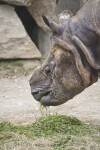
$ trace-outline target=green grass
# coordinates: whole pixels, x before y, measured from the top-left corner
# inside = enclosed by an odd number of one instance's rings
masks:
[[[76,118],[75,117],[71,117],[60,115],[62,116],[56,115],[48,115],[50,116],[43,117],[34,123],[30,125],[24,126],[21,125],[19,126],[12,125],[12,124],[8,122],[4,122],[0,123],[0,147],[3,147],[4,144],[7,143],[12,140],[14,135],[13,134],[23,135],[27,137],[27,138],[36,141],[38,138],[38,140],[42,138],[47,139],[52,143],[48,145],[52,148],[50,149],[59,150],[76,150],[72,148],[74,147],[73,146],[77,148],[77,150],[78,150],[78,147],[81,146],[80,149],[83,150],[87,150],[86,147],[87,146],[94,146],[95,148],[95,145],[99,147],[100,145],[100,127],[96,127],[92,125],[88,125],[82,122]],[[45,148],[45,143],[44,146]],[[100,149],[95,149],[98,150]],[[94,148],[93,150],[95,150]]]
[[[23,62],[18,60],[10,60],[6,61],[0,61],[0,73],[1,71],[0,77],[7,76],[14,76],[23,75],[27,76],[29,74],[29,70],[25,70],[23,66],[24,66]]]
[[[9,68],[9,65],[16,66],[21,66],[22,68],[23,64],[21,61],[17,61],[16,59],[16,61],[10,60],[8,61],[1,61],[0,63],[0,67]]]

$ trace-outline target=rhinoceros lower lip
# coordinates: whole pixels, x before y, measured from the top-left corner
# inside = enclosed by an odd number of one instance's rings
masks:
[[[42,105],[45,106],[55,106],[59,105],[59,101],[56,99],[57,100],[53,99],[52,100],[52,96],[51,98],[49,93],[47,96],[43,96],[41,102]]]
[[[44,106],[55,106],[60,105],[58,103],[58,99],[55,99],[54,94],[53,96],[52,91],[51,91],[46,95],[44,95],[41,99],[41,104]]]

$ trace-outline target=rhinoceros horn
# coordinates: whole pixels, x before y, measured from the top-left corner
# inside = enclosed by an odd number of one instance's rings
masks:
[[[44,21],[51,30],[52,32],[58,34],[62,34],[62,33],[64,29],[64,27],[67,22],[73,15],[73,13],[72,12],[68,10],[64,10],[61,14],[60,12],[60,15],[58,15],[59,20],[59,24],[58,24],[54,22],[46,16],[45,17],[44,13],[42,13],[42,17]]]
[[[73,13],[69,10],[65,9],[67,10],[65,10],[58,15],[59,17],[59,24],[63,24],[62,25],[67,23],[69,19],[73,17]]]
[[[63,30],[63,27],[60,25],[54,22],[46,16],[44,15],[42,15],[43,19],[46,24],[51,30],[54,34],[61,34]]]

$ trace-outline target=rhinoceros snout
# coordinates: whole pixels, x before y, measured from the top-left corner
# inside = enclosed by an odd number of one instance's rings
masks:
[[[40,101],[40,100],[42,96],[42,94],[41,94],[39,89],[36,89],[32,88],[31,91],[31,93],[36,100],[39,101]]]
[[[39,101],[40,101],[43,96],[47,96],[51,91],[50,89],[45,90],[37,89],[33,89],[35,88],[31,89],[31,93],[36,100]]]
[[[39,92],[39,90],[32,89],[31,92],[31,93],[33,96],[38,94]]]
[[[39,91],[35,92],[31,92],[31,93],[33,96],[35,100],[40,101],[41,97],[41,94],[40,96]]]
[[[30,87],[33,83],[35,79],[36,81],[39,74],[40,74],[40,70],[41,66],[39,66],[35,68],[30,77],[29,81]]]

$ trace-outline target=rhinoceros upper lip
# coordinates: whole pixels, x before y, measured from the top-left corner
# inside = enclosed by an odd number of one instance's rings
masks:
[[[32,89],[32,92],[31,92],[34,98],[38,101],[40,101],[43,96],[47,96],[51,91],[50,89],[45,91],[42,91],[38,89]]]

